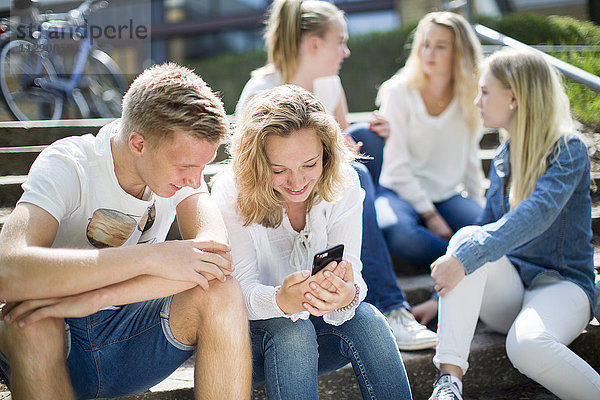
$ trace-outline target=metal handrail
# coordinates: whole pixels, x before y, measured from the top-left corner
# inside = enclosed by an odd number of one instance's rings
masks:
[[[507,46],[519,49],[529,49],[535,51],[539,51],[547,61],[553,65],[567,77],[576,82],[583,84],[592,89],[600,92],[600,77],[588,72],[534,48],[526,44],[509,37],[489,28],[479,24],[474,24],[473,28],[480,39],[490,43]]]

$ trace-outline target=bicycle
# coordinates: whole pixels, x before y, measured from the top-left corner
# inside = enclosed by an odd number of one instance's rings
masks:
[[[32,23],[28,25],[5,18],[2,22],[7,31],[9,38],[0,50],[0,91],[9,110],[14,117],[20,121],[39,119],[60,119],[65,113],[66,106],[72,106],[82,118],[100,117],[105,118],[115,118],[120,116],[122,97],[127,87],[119,68],[114,60],[106,53],[95,47],[84,16],[98,9],[106,7],[107,2],[102,0],[86,0],[75,9],[65,13],[40,13],[35,0],[19,0],[19,9],[29,9]],[[53,37],[67,38],[72,48],[73,41],[80,42],[71,71],[62,68],[65,63],[57,52],[58,48]],[[30,41],[21,38],[28,29]]]

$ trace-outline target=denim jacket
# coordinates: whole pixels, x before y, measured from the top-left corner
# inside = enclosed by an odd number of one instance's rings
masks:
[[[510,172],[510,149],[508,141],[501,145],[492,163],[490,174],[490,187],[486,196],[487,200],[485,209],[478,223],[481,227],[466,238],[457,248],[454,255],[460,260],[468,274],[473,272],[484,264],[506,255],[517,269],[526,288],[530,287],[540,275],[549,274],[571,281],[580,286],[589,298],[592,310],[595,304],[593,253],[591,222],[590,167],[586,145],[575,135],[560,140],[556,150],[549,158],[547,170],[537,181],[534,192],[511,211],[504,183]]]

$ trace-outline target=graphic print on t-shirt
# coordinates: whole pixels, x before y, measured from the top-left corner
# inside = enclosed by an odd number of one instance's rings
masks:
[[[129,215],[117,210],[102,208],[95,210],[92,216],[89,220],[86,233],[87,238],[90,244],[97,248],[116,247],[123,245],[131,236],[137,228],[140,232],[144,232],[151,228],[154,223],[156,216],[156,209],[155,204],[152,204],[138,221],[139,216]]]

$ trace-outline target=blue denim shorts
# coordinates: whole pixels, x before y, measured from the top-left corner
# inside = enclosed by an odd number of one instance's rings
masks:
[[[120,397],[144,391],[166,378],[193,354],[195,347],[184,344],[175,339],[170,329],[168,321],[172,296],[160,299],[126,305],[113,310],[103,310],[84,318],[66,319],[68,351],[67,362],[72,382],[77,398]]]

